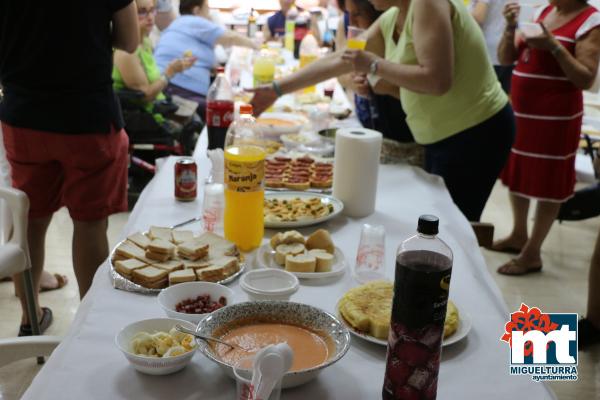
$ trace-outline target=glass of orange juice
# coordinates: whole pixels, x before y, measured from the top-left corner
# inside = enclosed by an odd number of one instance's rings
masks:
[[[351,26],[348,27],[347,44],[347,48],[355,50],[364,50],[366,45],[366,38],[364,34],[365,30],[357,27]]]

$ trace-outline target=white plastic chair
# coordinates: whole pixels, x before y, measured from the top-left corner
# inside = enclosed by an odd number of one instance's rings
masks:
[[[0,200],[4,201],[5,212],[1,212],[3,236],[8,239],[5,243],[0,242],[0,278],[10,276],[19,273],[23,273],[26,298],[28,313],[34,335],[40,335],[39,325],[34,300],[34,291],[31,272],[31,265],[27,240],[27,231],[29,202],[25,193],[14,188],[0,187]],[[51,336],[32,336],[28,337],[0,339],[0,367],[21,359],[37,356],[39,364],[43,362],[42,356],[48,356],[60,342],[60,338]]]

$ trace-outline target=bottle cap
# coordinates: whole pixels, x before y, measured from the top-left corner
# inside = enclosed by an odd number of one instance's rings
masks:
[[[239,113],[242,114],[253,114],[253,106],[250,104],[241,104],[239,109]]]
[[[225,68],[222,66],[218,66],[216,72],[217,70],[217,74],[222,73],[226,72],[225,71]]]
[[[437,216],[431,215],[423,215],[419,217],[417,231],[420,233],[427,235],[437,235],[439,231],[438,229],[439,225],[439,220]]]

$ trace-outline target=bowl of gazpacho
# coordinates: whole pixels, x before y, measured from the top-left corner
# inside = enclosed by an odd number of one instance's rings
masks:
[[[290,369],[283,378],[282,389],[301,385],[315,378],[319,372],[335,363],[345,355],[350,345],[350,334],[346,327],[332,314],[310,305],[285,301],[260,301],[234,304],[215,311],[198,323],[197,332],[202,335],[218,338],[232,344],[237,344],[246,350],[236,349],[215,342],[209,343],[198,340],[199,349],[210,359],[220,365],[230,377],[234,377],[232,367],[239,360],[250,356],[267,345],[285,342],[291,347],[294,353],[294,359]]]

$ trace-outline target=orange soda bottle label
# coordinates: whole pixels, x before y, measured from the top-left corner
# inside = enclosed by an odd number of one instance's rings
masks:
[[[264,160],[254,161],[242,161],[232,160],[225,158],[225,183],[229,190],[240,192],[253,192],[262,190],[265,172]]]

